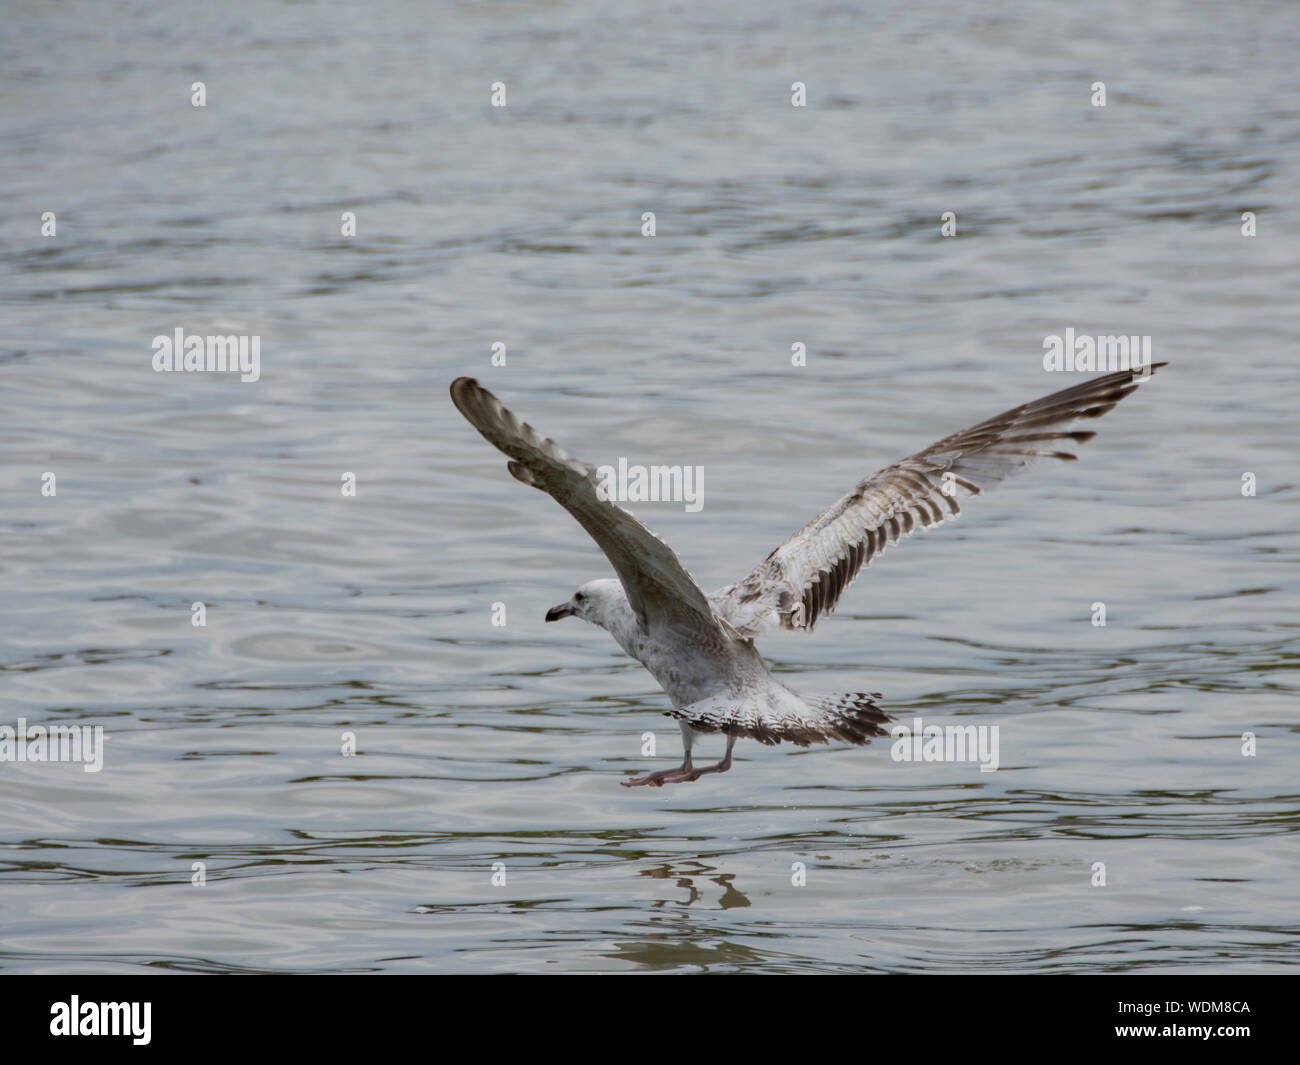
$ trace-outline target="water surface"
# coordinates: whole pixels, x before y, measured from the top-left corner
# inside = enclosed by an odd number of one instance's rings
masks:
[[[1300,159],[1294,5],[1085,4],[918,10],[917,5],[396,5],[362,8],[251,2],[220,5],[34,6],[8,14],[0,68],[0,134],[8,207],[0,227],[1,721],[100,724],[108,737],[104,767],[0,763],[0,966],[22,972],[784,971],[1275,972],[1297,964],[1297,727],[1297,217]],[[617,781],[680,755],[664,693],[600,631],[542,615],[608,564],[558,505],[519,484],[448,402],[447,383],[470,373],[584,460],[704,466],[706,505],[636,507],[709,589],[736,579],[854,481],[953,430],[1074,381],[1041,368],[1043,337],[1065,330],[1149,336],[1168,369],[1104,419],[1078,463],[1035,473],[878,559],[811,638],[788,633],[760,644],[784,682],[801,691],[876,690],[900,720],[1001,726],[1001,768],[893,762],[888,748],[739,748],[732,772],[676,788],[624,790]],[[152,372],[151,340],[175,329],[262,337],[262,379]],[[958,236],[938,235],[943,211],[958,214]],[[808,107],[790,106],[792,82],[808,85]],[[1241,236],[1241,212],[1256,212],[1258,237]]]

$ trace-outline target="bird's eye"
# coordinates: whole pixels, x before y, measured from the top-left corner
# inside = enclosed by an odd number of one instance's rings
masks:
[[[586,598],[584,593],[578,591],[575,595],[575,601],[581,602]]]

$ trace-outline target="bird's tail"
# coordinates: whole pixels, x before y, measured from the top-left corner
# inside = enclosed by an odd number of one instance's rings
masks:
[[[800,696],[817,714],[824,724],[827,742],[831,739],[858,745],[868,744],[872,738],[889,735],[883,725],[892,720],[891,716],[879,708],[873,700],[881,698],[880,693],[864,693],[859,692],[824,696]]]
[[[843,742],[858,745],[868,744],[872,738],[889,734],[881,726],[893,719],[872,701],[881,697],[878,693],[848,693],[825,696],[800,695],[776,682],[756,691],[752,690],[742,693],[720,693],[678,710],[669,711],[670,715],[684,720],[695,730],[701,732],[721,732],[731,735],[751,738],[768,745],[790,742],[803,748],[815,743]]]

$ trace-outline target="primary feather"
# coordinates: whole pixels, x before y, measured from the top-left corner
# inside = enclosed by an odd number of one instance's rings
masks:
[[[843,592],[866,566],[887,547],[920,528],[929,528],[961,512],[959,499],[977,495],[1041,458],[1072,461],[1078,457],[1062,448],[1083,443],[1095,436],[1094,431],[1069,429],[1077,421],[1101,417],[1151,374],[1120,370],[1014,408],[947,437],[865,479],[780,545],[741,581],[712,593],[713,606],[742,635],[751,636],[777,628],[811,630],[821,616],[834,610]]]

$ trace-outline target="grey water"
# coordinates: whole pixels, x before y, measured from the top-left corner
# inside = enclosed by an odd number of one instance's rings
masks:
[[[1294,60],[1300,9],[1291,3],[874,4],[306,4],[9,4],[0,49],[0,724],[102,726],[104,766],[0,760],[0,968],[9,972],[1281,972],[1300,963],[1298,658],[1300,77]],[[597,628],[542,616],[609,564],[559,505],[517,481],[447,399],[451,379],[470,374],[585,461],[702,466],[705,505],[631,504],[707,589],[734,581],[855,481],[944,435],[1081,378],[1043,369],[1043,339],[1066,331],[1147,337],[1167,367],[1098,423],[1078,462],[1036,469],[877,558],[816,631],[759,641],[781,679],[798,691],[876,691],[901,724],[999,726],[1001,766],[895,760],[888,739],[863,748],[739,745],[731,772],[661,789],[622,789],[619,780],[680,758],[678,731],[652,678]],[[261,376],[154,371],[153,338],[184,333],[259,336]]]

